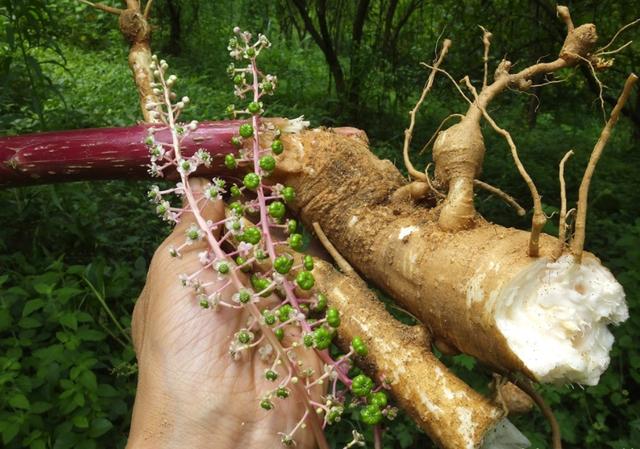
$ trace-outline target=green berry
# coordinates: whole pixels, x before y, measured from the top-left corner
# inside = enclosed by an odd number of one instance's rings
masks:
[[[245,344],[249,343],[251,340],[251,336],[249,332],[244,330],[238,332],[237,338],[240,343]]]
[[[246,51],[246,56],[250,58],[254,57],[256,54],[256,52],[254,48],[252,47],[248,47]]]
[[[303,246],[303,242],[302,235],[297,233],[294,233],[289,237],[288,242],[291,248],[297,251],[301,250]]]
[[[223,263],[219,263],[217,267],[217,271],[221,274],[225,274],[229,273],[229,265],[225,262],[221,262]]]
[[[239,292],[238,299],[241,302],[239,303],[245,304],[249,302],[251,298],[251,294],[245,290]]]
[[[272,142],[271,147],[272,152],[277,155],[281,154],[284,150],[284,148],[283,144],[281,140],[277,139]]]
[[[271,92],[273,89],[273,84],[270,82],[264,82],[262,85],[263,91],[269,93],[267,92]]]
[[[303,338],[303,343],[305,347],[312,347],[314,343],[314,338],[312,334],[305,334]]]
[[[227,168],[231,170],[231,169],[235,169],[237,166],[237,162],[233,154],[226,154],[224,159],[224,163],[226,167]]]
[[[315,280],[313,275],[308,271],[302,271],[297,274],[295,281],[297,285],[303,290],[310,290],[315,284]],[[336,325],[332,327],[337,327]]]
[[[234,147],[239,148],[242,146],[242,142],[239,137],[235,136],[231,138],[231,143]]]
[[[284,399],[288,398],[290,393],[288,389],[284,387],[279,387],[276,391],[276,396],[279,398]]]
[[[267,258],[268,257],[266,253],[261,249],[257,249],[255,252],[255,255],[256,259],[261,260],[263,260]]]
[[[250,102],[247,108],[250,113],[255,114],[260,112],[261,108],[261,107],[260,103],[256,102]]]
[[[278,318],[281,322],[285,322],[289,320],[291,312],[293,311],[293,307],[289,304],[285,304],[278,309],[277,314],[278,314]]]
[[[319,293],[317,296],[317,301],[315,307],[314,306],[314,311],[321,312],[325,310],[328,302],[326,297],[323,293]]]
[[[267,310],[264,310],[262,314],[266,325],[272,326],[276,322],[276,318],[274,314]]]
[[[245,242],[250,243],[254,245],[258,243],[261,239],[262,235],[261,231],[256,227],[249,227],[251,228],[246,228],[240,239]]]
[[[244,138],[249,138],[253,136],[254,132],[253,128],[251,124],[245,123],[246,124],[242,124],[239,128],[239,134]]]
[[[254,190],[259,186],[260,182],[260,177],[255,173],[252,172],[245,175],[243,181],[244,186],[251,190]]]
[[[309,255],[305,255],[303,261],[303,263],[305,270],[309,271],[313,270],[314,266],[314,262],[312,257]]]
[[[360,337],[357,336],[353,338],[351,345],[354,349],[355,353],[361,356],[366,356],[368,353],[368,349],[365,344]]]
[[[237,215],[242,215],[244,211],[244,208],[242,204],[238,201],[233,201],[235,202],[230,203],[228,207]]]
[[[375,405],[370,405],[363,407],[360,411],[360,418],[363,423],[370,425],[376,425],[382,420],[383,416],[379,408]]]
[[[271,401],[267,399],[265,399],[260,402],[261,409],[262,408],[266,410],[270,410],[273,409],[273,405]]]
[[[268,211],[269,215],[276,219],[280,219],[283,218],[286,212],[286,208],[284,204],[282,202],[278,201],[273,201],[275,202],[270,203],[268,207]]]
[[[234,118],[235,116],[235,107],[232,103],[231,105],[228,105],[225,110],[225,114],[230,118]]]
[[[357,396],[363,397],[368,396],[372,389],[374,385],[373,380],[367,376],[363,374],[359,374],[352,380],[351,389],[353,393]]]
[[[250,279],[253,289],[257,292],[262,292],[267,289],[270,285],[271,283],[268,279],[259,277],[255,275],[252,275]],[[263,295],[261,296],[265,296],[269,294],[270,293],[266,292],[261,294]]]
[[[230,189],[230,193],[232,197],[237,197],[241,196],[242,193],[238,186],[235,184],[233,185],[232,185]]]
[[[316,348],[322,350],[327,349],[331,345],[331,341],[333,336],[327,329],[323,327],[318,327],[313,333],[314,344]]]
[[[287,274],[290,270],[293,265],[294,259],[286,255],[281,255],[276,258],[273,265],[275,270],[280,274]]]
[[[277,339],[281,341],[284,337],[284,330],[281,328],[279,328],[275,330],[274,333]]]
[[[297,221],[294,219],[289,219],[287,222],[287,229],[290,234],[295,232],[297,228]]]
[[[210,305],[208,300],[204,299],[202,299],[199,303],[200,306],[204,309],[208,309]]]
[[[242,75],[238,74],[239,75],[235,75],[233,79],[233,83],[236,85],[240,85],[244,83],[244,78]]]
[[[380,392],[371,393],[368,397],[368,402],[373,405],[375,405],[380,409],[384,409],[387,405],[388,401],[386,393],[382,391],[378,391]]]
[[[274,170],[276,165],[276,163],[275,159],[271,156],[267,155],[268,156],[263,156],[259,161],[259,166],[264,170],[268,172],[270,172]]]
[[[335,308],[329,308],[326,314],[326,318],[328,323],[331,327],[335,328],[339,327],[341,321],[339,311]]]
[[[275,381],[278,377],[278,373],[272,370],[267,370],[265,373],[265,378],[270,381]]]
[[[295,199],[296,195],[295,191],[293,187],[288,186],[283,188],[281,193],[286,203],[293,201]]]

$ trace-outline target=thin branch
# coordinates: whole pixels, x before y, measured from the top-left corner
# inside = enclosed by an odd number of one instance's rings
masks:
[[[415,168],[411,162],[409,156],[409,148],[413,134],[416,114],[419,108],[425,99],[427,94],[432,88],[436,73],[436,71],[444,59],[451,45],[451,41],[448,39],[444,40],[439,57],[435,62],[431,72],[426,82],[421,95],[418,101],[414,107],[410,112],[410,123],[409,127],[405,132],[405,136],[403,148],[403,155],[405,166],[411,177],[424,181],[425,175],[417,170]]]
[[[335,247],[329,240],[324,232],[318,222],[314,222],[312,225],[318,239],[327,251],[332,257],[342,272],[346,275],[355,273],[354,269],[351,266],[338,251]]]
[[[476,100],[474,104],[480,109],[484,117],[497,133],[503,136],[509,146],[517,168],[529,188],[532,196],[534,213],[533,214],[528,253],[530,257],[539,257],[539,237],[543,227],[547,219],[542,209],[541,198],[535,185],[532,179],[524,167],[518,155],[517,148],[509,132],[498,126],[478,100],[478,95],[476,90],[471,83],[468,77],[464,77],[464,81]]]
[[[516,210],[516,213],[520,216],[525,216],[526,212],[517,202],[513,197],[500,189],[477,179],[474,179],[474,184],[479,187],[480,187],[497,196]]]
[[[560,185],[561,203],[559,219],[559,223],[558,248],[556,252],[556,257],[560,256],[564,250],[566,239],[566,229],[567,231],[566,223],[567,211],[566,188],[564,176],[564,170],[565,164],[570,157],[574,154],[573,150],[569,150],[561,160],[559,166],[559,179]]]
[[[433,163],[429,163],[426,167],[425,169],[425,173],[426,181],[430,189],[438,196],[442,198],[446,198],[446,195],[441,192],[434,187],[432,183],[431,179],[429,176],[429,170]]]
[[[599,49],[594,53],[597,55],[604,54],[606,53],[601,53],[605,50],[612,45],[619,35],[628,28],[640,23],[640,18],[638,18],[619,29],[610,41],[610,42],[603,47]]]
[[[148,19],[153,1],[154,0],[148,0],[143,13],[145,19]]]
[[[533,386],[529,380],[522,380],[511,375],[511,381],[528,395],[529,395],[539,408],[542,413],[547,420],[550,426],[552,435],[552,449],[562,449],[562,444],[560,427],[554,414],[552,409],[547,405],[544,399]]]
[[[612,130],[618,120],[621,111],[630,95],[633,88],[639,77],[633,73],[627,78],[622,92],[613,110],[607,123],[603,129],[599,138],[591,154],[591,156],[580,185],[575,226],[575,234],[571,247],[572,251],[578,262],[581,262],[582,253],[585,239],[587,206],[589,186],[598,161],[609,139]]]
[[[440,124],[429,140],[423,147],[420,151],[419,154],[423,154],[436,138],[438,134],[444,125],[450,118],[455,117],[464,118],[464,114],[455,113],[451,114],[444,119]]]
[[[482,86],[483,90],[487,85],[488,73],[488,67],[489,53],[492,35],[493,34],[484,28],[485,27],[479,26],[483,32],[483,37],[482,39],[484,47],[484,52],[483,59],[484,67],[483,82]]]
[[[122,14],[124,10],[99,3],[94,3],[87,0],[77,0],[80,2],[87,5],[99,10],[101,10],[105,12],[113,14],[118,15]]]
[[[598,53],[597,56],[600,56],[614,54],[619,52],[625,48],[633,43],[633,41],[628,41],[628,42],[614,50]]]
[[[474,103],[466,96],[453,77],[446,71],[433,66],[429,65],[425,63],[420,64],[428,68],[442,73],[449,78],[449,79],[454,85],[460,94],[470,105]]]

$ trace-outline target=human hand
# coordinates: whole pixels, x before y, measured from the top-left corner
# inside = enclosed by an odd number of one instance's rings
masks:
[[[127,449],[206,448],[272,448],[281,446],[279,432],[290,432],[306,411],[304,403],[292,389],[290,398],[277,401],[274,410],[264,411],[259,404],[264,393],[278,387],[277,382],[266,381],[264,373],[274,360],[264,362],[256,349],[243,352],[240,360],[234,361],[229,354],[229,346],[236,332],[247,324],[250,316],[248,310],[219,307],[217,311],[201,308],[191,289],[181,286],[177,276],[183,273],[193,273],[202,267],[197,254],[206,248],[206,241],[197,242],[181,251],[182,258],[171,258],[168,248],[180,246],[184,242],[186,229],[195,221],[192,214],[184,216],[172,233],[157,250],[152,260],[144,289],[135,307],[132,326],[134,344],[139,365],[139,379]],[[202,213],[205,218],[216,222],[224,218],[224,203],[207,201]],[[322,365],[313,352],[301,350],[297,357],[307,366],[319,371]],[[298,448],[313,448],[313,432],[300,430],[294,435]],[[210,288],[220,287],[222,282],[211,269],[199,279],[213,283]],[[203,180],[195,179],[190,182],[195,195],[202,197]],[[223,300],[229,303],[235,289],[231,285],[223,291]],[[278,299],[270,296],[259,303],[260,308],[276,304]],[[289,330],[285,340],[296,336]]]

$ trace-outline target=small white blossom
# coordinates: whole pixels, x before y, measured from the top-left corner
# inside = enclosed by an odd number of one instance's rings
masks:
[[[265,344],[258,349],[259,356],[262,361],[268,361],[273,353],[273,347],[269,344]]]
[[[240,242],[237,248],[238,251],[240,256],[245,257],[251,252],[253,248],[253,244],[246,242],[242,241],[244,242]]]
[[[194,172],[197,168],[197,161],[195,161],[191,159],[187,160],[183,159],[179,159],[177,162],[177,169],[179,173],[185,176],[187,176]]]
[[[209,251],[201,251],[203,252],[199,252],[198,255],[199,260],[202,265],[207,265],[210,261],[209,255]]]
[[[202,240],[204,236],[204,232],[200,229],[200,227],[194,224],[193,224],[185,231],[186,237],[186,243],[189,245],[193,244],[194,242]]]

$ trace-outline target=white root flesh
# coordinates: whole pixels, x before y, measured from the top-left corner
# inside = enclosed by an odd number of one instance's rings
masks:
[[[512,281],[503,288],[495,304],[495,316],[497,327],[506,339],[510,348],[541,382],[554,383],[574,382],[587,385],[596,385],[601,375],[609,365],[609,355],[614,339],[606,325],[620,323],[629,317],[623,289],[610,272],[594,257],[585,258],[581,264],[576,263],[572,255],[566,255],[554,262],[546,258],[538,260],[514,277]]]

